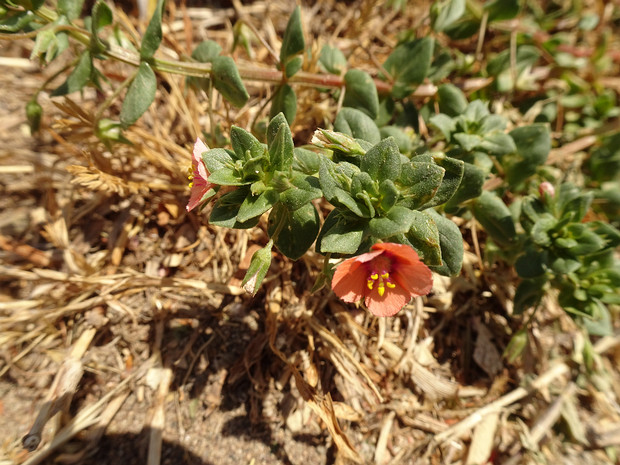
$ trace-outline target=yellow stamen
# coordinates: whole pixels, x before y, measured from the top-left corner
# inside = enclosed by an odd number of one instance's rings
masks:
[[[367,286],[369,290],[372,290],[373,289],[374,281],[372,280],[368,280],[367,282]]]
[[[377,291],[380,297],[383,297],[386,291],[386,287],[393,290],[396,286],[389,278],[389,272],[385,271],[380,273],[372,271],[367,280],[367,285],[368,289],[372,291],[374,287],[376,281],[378,283],[377,287]]]
[[[385,292],[385,286],[383,282],[380,282],[377,289],[380,297],[384,297],[383,296]]]
[[[378,274],[376,273],[374,273],[370,275],[370,278],[373,280],[377,280],[378,278]]]
[[[189,185],[190,188],[192,188],[194,184],[193,182],[190,182]]]
[[[396,287],[395,284],[389,281],[386,282],[387,287],[392,289]]]

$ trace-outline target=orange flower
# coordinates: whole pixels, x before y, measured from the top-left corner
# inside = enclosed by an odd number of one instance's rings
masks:
[[[197,137],[193,150],[192,159],[192,166],[188,177],[190,180],[190,198],[186,208],[188,212],[198,206],[205,195],[214,185],[208,181],[208,176],[209,174],[202,158],[203,153],[210,149]]]
[[[428,294],[432,288],[432,272],[425,264],[421,262],[415,250],[406,245],[391,243],[377,243],[371,247],[371,251],[362,255],[348,259],[338,265],[332,280],[332,288],[336,295],[346,302],[357,302],[363,298],[369,311],[376,316],[393,316],[414,297]]]

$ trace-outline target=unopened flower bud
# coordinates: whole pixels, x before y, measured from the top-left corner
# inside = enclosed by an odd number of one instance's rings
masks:
[[[41,119],[43,111],[41,105],[37,101],[33,99],[28,102],[26,106],[26,114],[32,133],[39,131]]]
[[[547,197],[545,196],[554,197],[555,193],[555,189],[554,187],[550,182],[544,181],[539,186],[539,193],[542,198],[543,198]]]
[[[317,129],[314,134],[311,142],[318,147],[341,151],[351,155],[365,154],[365,151],[354,138],[345,134],[324,129]]]

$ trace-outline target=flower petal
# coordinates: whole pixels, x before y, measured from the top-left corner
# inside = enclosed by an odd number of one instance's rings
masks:
[[[365,303],[367,308],[373,315],[381,317],[387,317],[392,316],[399,312],[411,299],[412,296],[407,292],[407,290],[397,285],[394,289],[390,289],[381,297],[377,292],[373,292],[365,298]]]
[[[419,257],[416,251],[411,247],[407,245],[392,243],[377,243],[372,246],[372,250],[380,250],[386,252],[390,257],[403,264],[413,264],[420,263]]]
[[[432,289],[433,283],[432,272],[425,264],[420,261],[413,265],[400,265],[395,268],[392,275],[397,284],[408,292],[409,292],[411,296],[419,296],[428,294]]]
[[[206,167],[202,158],[203,153],[209,150],[208,146],[198,138],[197,138],[193,148],[192,159],[192,163],[195,175],[197,177],[203,178],[206,181],[208,174]]]
[[[346,260],[337,266],[336,270],[332,279],[332,289],[337,296],[346,302],[356,302],[362,299],[366,290],[367,270],[360,257],[351,258]]]

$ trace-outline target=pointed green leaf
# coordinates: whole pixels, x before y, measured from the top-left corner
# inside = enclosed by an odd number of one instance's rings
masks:
[[[338,114],[334,123],[334,130],[352,136],[357,139],[362,139],[376,145],[381,139],[380,131],[377,126],[371,118],[360,110],[344,107]]]
[[[142,39],[140,54],[141,60],[150,60],[154,55],[161,43],[162,39],[162,21],[164,0],[158,0],[155,10]]]
[[[412,211],[413,219],[410,229],[406,233],[405,237],[409,241],[411,245],[418,253],[426,265],[440,266],[443,264],[441,251],[439,230],[432,216],[428,212],[429,210],[424,212]]]
[[[462,179],[457,190],[447,203],[446,202],[445,210],[449,213],[457,208],[459,204],[467,200],[475,198],[481,195],[484,182],[486,177],[483,171],[479,168],[469,163],[464,163],[464,170]]]
[[[85,0],[58,0],[57,10],[60,15],[64,15],[71,21],[78,18],[81,13],[84,1]]]
[[[383,217],[376,217],[369,220],[368,227],[368,233],[372,236],[378,239],[384,240],[397,235],[407,233],[416,219],[416,213],[404,207],[395,206]]]
[[[249,95],[242,81],[235,63],[231,57],[225,56],[218,56],[213,60],[212,65],[213,80],[215,88],[221,93],[223,97],[227,100],[234,106],[240,108],[248,101]]]
[[[121,108],[120,119],[123,128],[127,128],[136,122],[145,112],[154,100],[156,91],[157,81],[155,74],[148,63],[142,62],[139,67],[136,75],[129,87]]]
[[[421,208],[428,208],[444,204],[452,197],[457,190],[462,180],[464,172],[464,162],[441,154],[425,154],[413,158],[412,161],[427,162],[431,161],[445,170],[442,181],[433,198]]]
[[[236,219],[241,205],[249,193],[249,187],[244,187],[229,193],[225,194],[216,201],[210,214],[209,223],[216,226],[239,229],[245,229],[253,227],[259,222],[259,217],[253,218],[245,222],[241,222]]]
[[[485,190],[480,197],[473,202],[472,207],[473,214],[484,229],[491,237],[495,243],[502,247],[507,247],[515,244],[517,239],[515,225],[510,211],[503,201],[499,197],[493,193]]]
[[[231,145],[239,160],[248,160],[261,157],[265,152],[264,146],[250,133],[244,129],[233,125],[230,133]]]
[[[296,173],[290,181],[292,187],[291,187],[280,194],[280,200],[289,210],[294,211],[309,203],[313,200],[322,197],[322,192],[320,188],[319,181],[316,177]]]
[[[376,144],[361,157],[360,166],[361,170],[369,174],[372,179],[380,182],[386,179],[394,180],[398,178],[400,174],[401,164],[401,156],[395,141],[391,136]]]
[[[277,88],[270,109],[270,118],[274,118],[278,113],[283,113],[289,123],[292,124],[296,116],[297,108],[297,100],[296,95],[292,87],[288,84],[284,84]]]
[[[464,251],[463,238],[461,232],[454,222],[438,213],[434,209],[429,209],[424,212],[431,216],[437,227],[439,235],[441,254],[443,264],[438,266],[431,266],[432,270],[444,276],[457,276],[460,272],[462,266]]]
[[[520,10],[519,0],[493,0],[484,4],[484,9],[488,14],[488,21],[501,21],[511,19],[517,16]]]
[[[443,31],[455,23],[465,12],[466,0],[444,0],[442,1],[436,1],[431,4],[431,22],[432,28],[436,31],[441,32]]]
[[[288,171],[292,165],[293,161],[293,157],[294,145],[290,128],[283,114],[280,113],[270,121],[267,131],[267,137],[270,160],[272,169],[282,171]]]
[[[345,74],[344,79],[346,92],[343,104],[346,107],[352,107],[362,111],[374,120],[377,116],[379,105],[378,95],[375,83],[368,73],[357,69],[351,69]]]
[[[316,249],[321,253],[334,253],[350,255],[355,253],[358,249],[363,239],[363,232],[368,222],[359,219],[353,220],[349,217],[345,216],[340,210],[334,209],[330,213],[325,221],[317,241]]]
[[[53,96],[60,96],[81,90],[86,85],[90,82],[93,68],[92,65],[92,61],[90,51],[86,50],[82,54],[76,66],[68,77],[66,81],[57,88],[50,94]]]
[[[460,89],[452,84],[443,84],[438,87],[437,93],[439,108],[442,113],[452,117],[458,116],[464,112],[467,107],[468,103],[466,96]]]
[[[417,39],[398,45],[386,60],[383,67],[389,74],[393,81],[393,88],[392,93],[393,97],[398,99],[403,98],[412,93],[416,85],[421,84],[429,72],[434,46],[434,39],[430,37],[426,37],[421,39]]]
[[[278,195],[273,188],[269,188],[259,195],[252,195],[251,193],[247,195],[240,207],[237,216],[237,220],[243,223],[253,218],[257,218],[258,217],[270,209],[278,200]]]
[[[517,128],[510,132],[510,136],[514,141],[516,148],[516,152],[514,156],[502,157],[500,161],[504,167],[506,172],[508,182],[511,186],[515,186],[524,181],[526,178],[535,174],[538,167],[544,164],[551,149],[551,136],[548,126],[543,124],[535,124]]]
[[[401,200],[398,203],[411,209],[417,209],[431,200],[436,194],[442,182],[446,170],[432,162],[413,161],[410,163],[406,163],[401,166],[401,174],[398,180],[400,187]]]
[[[284,35],[280,55],[280,62],[284,64],[292,57],[302,52],[305,47],[305,43],[301,21],[301,14],[300,7],[297,6],[289,19]]]
[[[321,50],[319,61],[326,71],[332,74],[340,75],[346,70],[347,62],[345,55],[339,49],[328,44],[325,44]]]
[[[313,204],[310,203],[296,210],[292,211],[286,208],[283,204],[278,202],[274,207],[269,215],[268,228],[268,234],[274,239],[274,243],[283,254],[291,259],[296,260],[305,254],[315,240],[319,231],[320,223],[319,215]],[[273,236],[277,231],[277,237]]]
[[[202,63],[209,63],[213,61],[221,52],[222,48],[219,44],[212,40],[205,40],[196,46],[191,55],[192,58]]]

